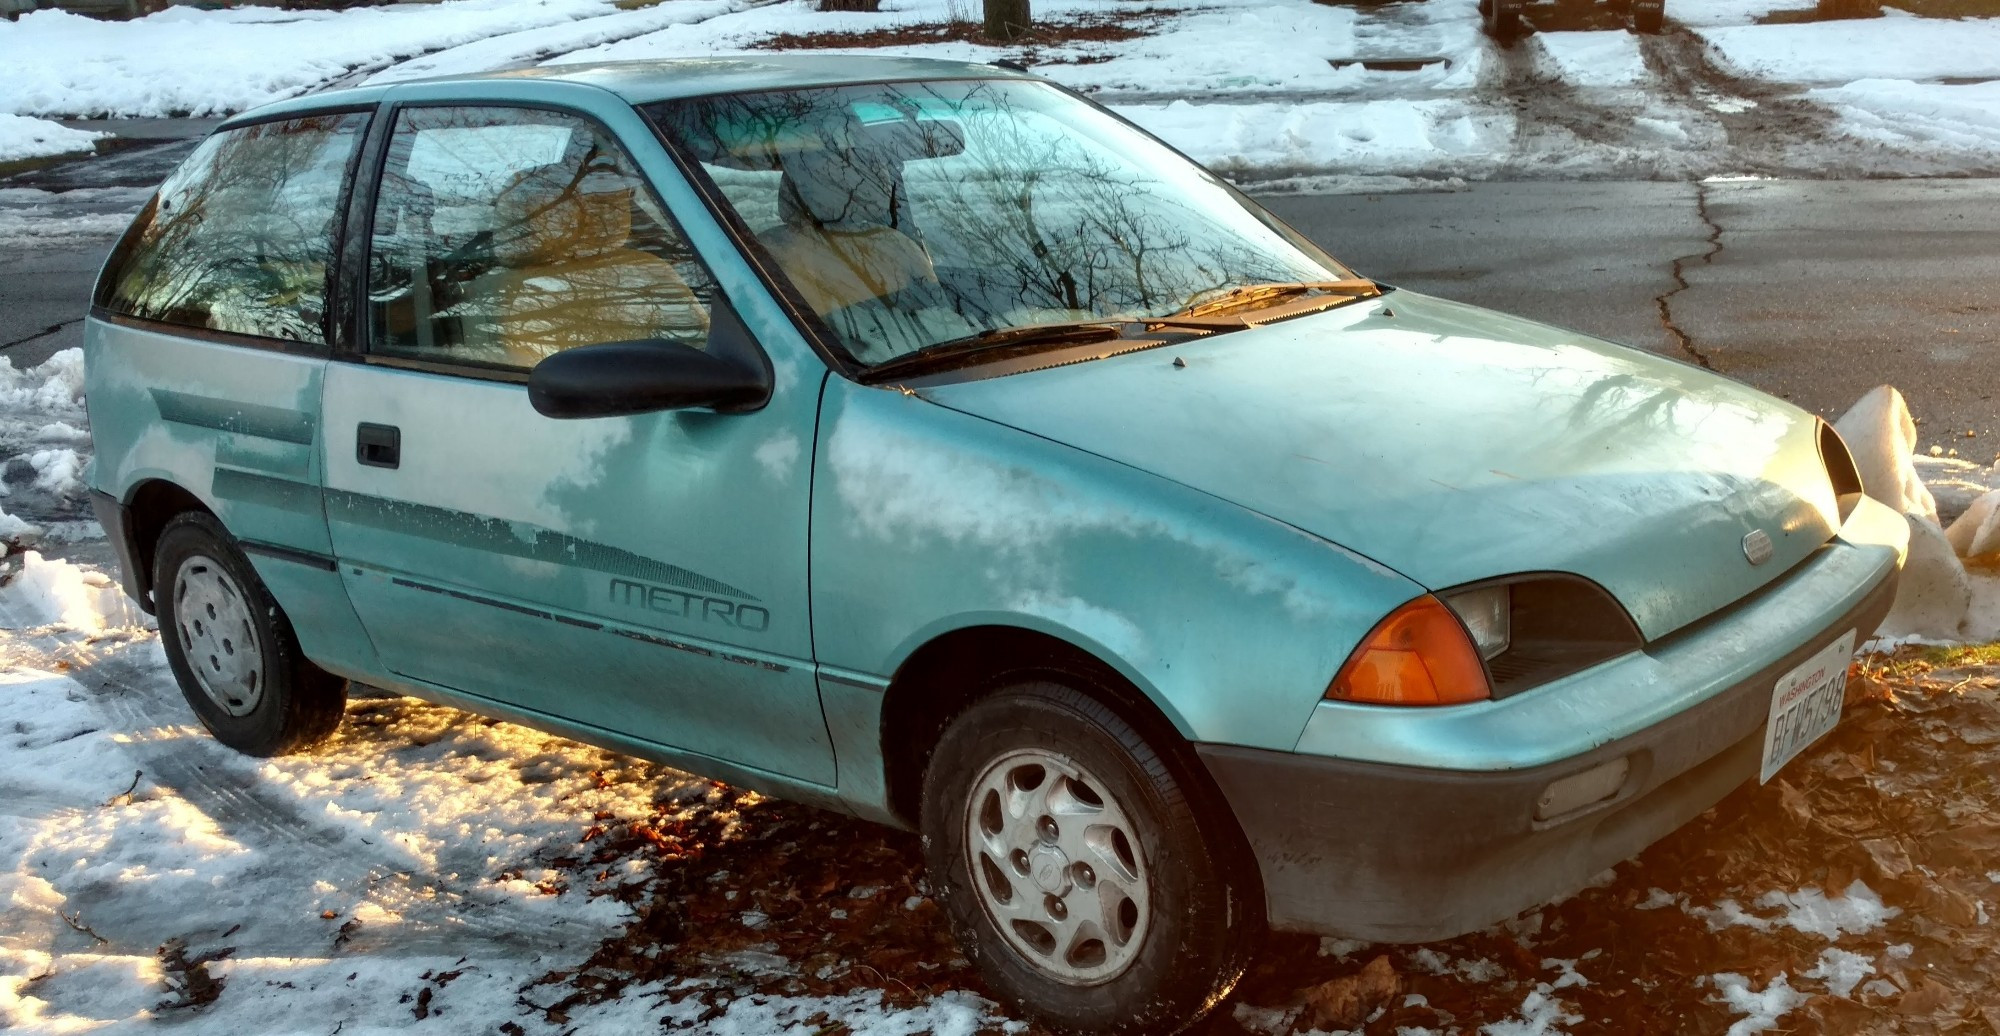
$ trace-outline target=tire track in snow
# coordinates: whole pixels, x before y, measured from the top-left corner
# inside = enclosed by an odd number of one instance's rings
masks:
[[[456,875],[427,873],[385,858],[384,849],[349,831],[315,821],[301,812],[302,803],[265,792],[253,773],[244,773],[229,750],[205,738],[176,738],[152,743],[137,737],[127,746],[147,783],[167,789],[206,815],[227,838],[265,854],[275,867],[242,896],[247,913],[276,886],[292,883],[302,911],[325,888],[339,889],[401,915],[394,923],[365,923],[340,945],[335,945],[336,926],[293,928],[282,932],[248,930],[228,938],[241,955],[319,957],[335,954],[409,957],[580,954],[596,947],[620,927],[524,907],[506,898],[480,898]],[[58,650],[45,669],[62,672],[91,692],[91,703],[115,728],[131,731],[194,725],[169,678],[133,657],[151,644],[148,638],[100,652],[75,643]],[[135,911],[128,919],[97,905],[93,923],[117,951],[149,956],[156,942],[161,910]],[[72,889],[75,898],[91,899],[120,896],[117,888]],[[236,890],[218,889],[217,896],[230,897]]]

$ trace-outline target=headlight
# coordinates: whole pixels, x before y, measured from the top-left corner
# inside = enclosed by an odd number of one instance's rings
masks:
[[[1643,637],[1625,609],[1604,589],[1588,579],[1566,573],[1532,573],[1492,580],[1411,600],[1383,619],[1353,651],[1325,692],[1325,699],[1369,704],[1446,705],[1505,698],[1643,647]]]
[[[1512,594],[1509,585],[1499,585],[1480,588],[1444,596],[1443,600],[1466,626],[1483,660],[1490,660],[1507,649],[1511,642],[1511,622]]]

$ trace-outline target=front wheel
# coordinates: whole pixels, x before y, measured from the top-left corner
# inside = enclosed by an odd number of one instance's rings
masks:
[[[288,620],[224,527],[209,514],[189,511],[170,520],[155,543],[154,593],[161,638],[170,666],[192,710],[217,740],[249,755],[275,756],[310,746],[332,733],[344,715],[346,682],[315,667],[301,654]]]
[[[994,992],[1059,1032],[1085,1034],[1168,1034],[1189,1027],[1225,997],[1243,973],[1260,911],[1254,878],[1231,869],[1224,824],[1204,824],[1190,786],[1135,728],[1099,701],[1067,685],[1039,681],[1015,685],[977,703],[948,725],[926,774],[922,821],[927,866],[955,934]]]

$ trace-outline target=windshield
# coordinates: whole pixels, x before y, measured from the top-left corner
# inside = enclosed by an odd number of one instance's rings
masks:
[[[1352,274],[1207,173],[1101,111],[1044,84],[1016,79],[874,84],[707,97],[654,105],[648,112],[666,135],[702,166],[784,276],[854,361],[876,366],[930,347],[1017,327],[1165,317],[1247,284],[1341,281]]]

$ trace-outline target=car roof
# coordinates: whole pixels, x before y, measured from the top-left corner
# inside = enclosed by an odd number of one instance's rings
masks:
[[[562,64],[421,79],[324,91],[260,107],[231,118],[230,123],[253,122],[279,115],[376,104],[392,89],[409,84],[481,83],[532,80],[578,83],[604,89],[635,105],[680,98],[760,90],[935,79],[996,78],[1033,79],[1021,72],[990,65],[922,58],[837,54],[775,54],[765,55]]]

